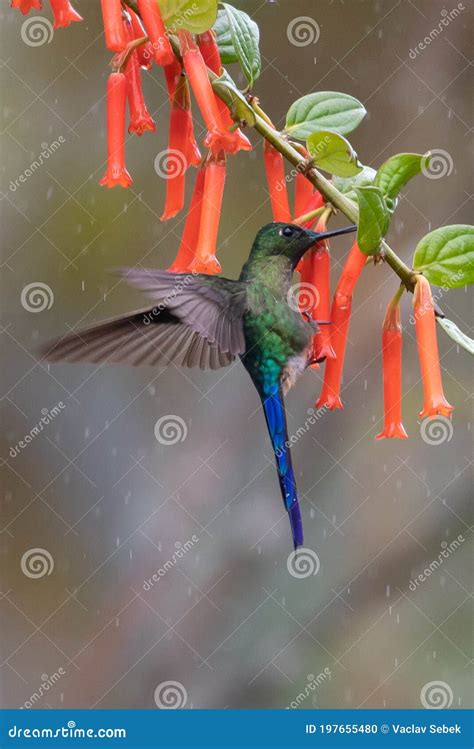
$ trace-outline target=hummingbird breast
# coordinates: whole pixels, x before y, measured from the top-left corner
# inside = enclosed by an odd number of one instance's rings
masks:
[[[276,383],[281,382],[285,391],[289,389],[304,371],[308,363],[310,345],[314,331],[314,326],[303,319],[298,310],[289,306],[286,295],[278,295],[263,284],[252,284],[248,291],[248,308],[243,321],[246,350],[242,360],[256,385],[265,392],[271,392]]]

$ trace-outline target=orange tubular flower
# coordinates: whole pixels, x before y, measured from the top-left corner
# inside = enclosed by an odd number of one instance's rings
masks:
[[[235,148],[234,134],[227,131],[223,122],[218,104],[208,77],[207,68],[200,51],[189,32],[181,30],[179,34],[180,48],[186,73],[208,131],[204,141],[205,146],[211,150],[213,155],[217,156],[220,151],[233,152]]]
[[[366,257],[355,242],[349,253],[338,283],[336,289],[331,310],[331,342],[336,358],[326,360],[324,379],[321,395],[316,403],[316,407],[325,406],[331,410],[343,407],[340,397],[340,389],[351,310],[353,290],[365,265]]]
[[[324,322],[330,322],[330,254],[327,240],[317,243],[305,256],[301,272],[301,284],[310,290],[310,295],[314,302],[311,309],[301,310],[311,316],[313,320]],[[335,359],[335,353],[331,344],[331,325],[323,324],[313,338],[313,360],[317,361],[323,359]],[[316,231],[321,233],[326,231],[326,220],[322,216],[317,225]]]
[[[152,68],[153,53],[153,49],[150,41],[138,46],[136,50],[140,66],[148,70]],[[131,21],[133,32],[133,38],[138,39],[147,36],[147,35],[139,17],[134,11],[127,7],[127,10]]]
[[[314,188],[312,184],[303,173],[298,172],[296,176],[295,185],[295,192],[294,215],[295,219],[314,209],[312,205],[315,192]],[[321,206],[323,203],[322,196],[316,191],[317,195],[321,197]]]
[[[120,0],[101,0],[101,4],[104,28],[105,36],[105,41],[107,49],[114,52],[121,52],[125,47],[127,42],[127,38],[122,20],[122,8]]]
[[[33,9],[40,10],[42,9],[42,4],[41,0],[11,0],[11,7],[19,9],[22,14],[25,15]]]
[[[111,188],[116,186],[129,187],[133,181],[125,167],[125,125],[126,103],[126,76],[122,73],[111,73],[107,82],[107,134],[108,152],[106,173],[100,182],[101,186]]]
[[[419,414],[421,418],[438,415],[449,417],[454,408],[447,402],[443,391],[437,341],[435,315],[430,286],[426,278],[419,275],[416,282],[413,301],[414,309],[415,326],[420,364],[424,393],[424,401],[423,408]]]
[[[402,422],[401,404],[402,392],[402,329],[400,319],[400,310],[397,296],[388,305],[382,328],[382,350],[384,405],[384,426],[382,432],[376,435],[376,439],[389,438],[407,439],[407,434]]]
[[[283,157],[266,139],[264,145],[264,162],[267,182],[271,203],[274,221],[290,223],[291,219],[287,191]]]
[[[180,246],[176,257],[173,263],[168,270],[171,272],[190,272],[192,263],[195,256],[199,235],[201,212],[204,190],[206,170],[206,165],[202,165],[197,174],[195,185],[183,232]]]
[[[50,2],[53,14],[54,20],[53,28],[67,27],[72,22],[79,22],[84,19],[74,10],[69,0],[50,0]]]
[[[211,29],[206,32],[198,36],[198,46],[206,66],[217,75],[221,75],[222,67],[221,58],[214,31]],[[248,151],[252,149],[252,145],[246,136],[242,132],[239,127],[232,131],[233,146],[227,152],[235,153],[241,150]],[[219,97],[214,94],[224,128],[228,131],[235,126],[229,110],[225,103]]]
[[[166,199],[164,212],[161,217],[162,221],[168,220],[177,214],[182,208],[184,204],[185,174],[188,167],[191,163],[195,165],[200,162],[200,153],[194,140],[188,83],[185,77],[180,77],[173,98],[171,106],[167,168]]]
[[[167,36],[157,0],[137,0],[137,6],[139,11],[146,31],[152,45],[154,58],[157,64],[163,66],[171,64],[174,58],[174,54]]]
[[[140,136],[146,131],[155,131],[156,126],[154,121],[146,106],[143,94],[141,76],[141,72],[137,49],[130,54],[125,70],[127,86],[127,94],[130,116],[128,132],[135,133]],[[127,37],[131,42],[135,39],[132,25],[129,21],[124,24]]]
[[[217,157],[210,158],[205,169],[204,191],[201,210],[199,233],[195,255],[190,268],[192,272],[215,274],[221,272],[221,267],[215,255],[216,253],[217,239],[226,173],[226,166],[225,155],[222,151]]]

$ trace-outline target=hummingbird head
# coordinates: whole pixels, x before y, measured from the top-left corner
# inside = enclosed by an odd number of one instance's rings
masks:
[[[295,224],[288,224],[280,222],[276,222],[265,225],[258,233],[252,248],[252,255],[270,259],[273,256],[283,256],[287,258],[294,269],[307,250],[308,250],[318,242],[327,238],[355,231],[358,228],[354,225],[322,233],[318,233],[301,227]]]

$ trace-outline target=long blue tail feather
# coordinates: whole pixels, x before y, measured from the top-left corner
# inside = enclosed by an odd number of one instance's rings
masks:
[[[295,549],[303,544],[303,533],[302,520],[298,500],[296,483],[293,470],[287,430],[286,415],[281,387],[277,386],[271,394],[261,394],[262,401],[268,429],[274,451],[280,486],[284,505],[289,515],[294,545]]]

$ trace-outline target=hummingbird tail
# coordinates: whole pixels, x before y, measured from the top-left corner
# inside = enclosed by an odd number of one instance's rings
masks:
[[[271,395],[261,394],[262,402],[275,457],[283,503],[289,515],[294,547],[295,549],[303,544],[303,530],[301,514],[298,500],[296,483],[293,470],[288,436],[284,403],[281,389],[278,384]]]

